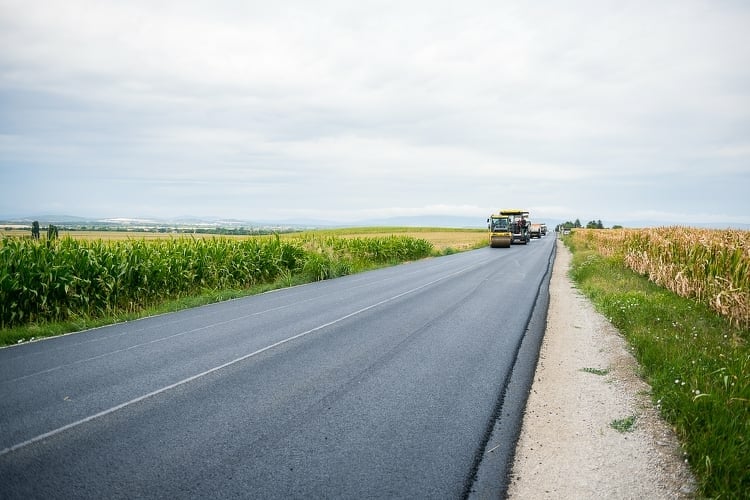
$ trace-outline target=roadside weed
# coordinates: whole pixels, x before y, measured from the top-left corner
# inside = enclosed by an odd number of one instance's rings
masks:
[[[622,419],[618,419],[614,420],[610,423],[610,427],[621,433],[630,432],[634,431],[634,427],[636,420],[636,416],[632,415]]]
[[[592,374],[596,375],[601,376],[607,375],[610,371],[609,367],[606,369],[602,369],[590,367],[586,367],[581,369],[581,371]]]

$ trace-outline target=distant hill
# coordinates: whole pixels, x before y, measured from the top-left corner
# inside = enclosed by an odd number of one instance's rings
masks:
[[[482,218],[463,216],[437,215],[431,215],[427,216],[405,216],[363,220],[351,224],[358,226],[384,226],[407,227],[433,227],[456,228],[487,228],[486,218]]]
[[[684,223],[664,221],[642,220],[636,220],[638,221],[605,222],[605,227],[611,227],[614,225],[619,225],[628,228],[641,228],[660,227],[681,226],[697,228],[716,229],[731,229],[750,230],[750,223],[733,223],[727,222],[705,223],[692,223],[688,224]]]
[[[45,225],[49,223],[56,224],[61,224],[65,223],[74,224],[79,224],[96,221],[93,219],[69,215],[51,214],[38,214],[40,215],[26,216],[0,216],[0,223],[26,223],[30,224],[34,221],[38,221]]]
[[[95,218],[55,214],[41,214],[32,216],[6,217],[0,215],[0,225],[30,225],[34,220],[39,221],[43,227],[52,224],[63,226],[120,226],[133,228],[151,226],[215,228],[276,228],[280,227],[298,229],[381,226],[402,227],[428,227],[486,229],[486,217],[441,215],[401,216],[357,220],[345,222],[306,218],[275,220],[247,220],[228,218],[192,216],[183,216],[171,218],[128,218],[124,217],[110,218]],[[615,221],[603,220],[605,227],[617,225],[629,228],[688,225],[673,222],[649,220]],[[722,229],[730,228],[735,229],[750,230],[750,223],[728,223],[690,223],[691,227]],[[534,220],[538,222],[544,222],[550,230],[566,221],[553,219],[539,218]],[[579,219],[584,226],[587,221]]]

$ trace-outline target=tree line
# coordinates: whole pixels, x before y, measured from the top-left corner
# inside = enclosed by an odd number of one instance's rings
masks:
[[[559,232],[566,229],[570,230],[576,228],[597,229],[606,229],[601,220],[601,219],[589,221],[584,227],[579,218],[574,221],[567,221],[563,223],[556,226],[556,231]],[[611,229],[620,229],[623,227],[619,225],[613,225]]]

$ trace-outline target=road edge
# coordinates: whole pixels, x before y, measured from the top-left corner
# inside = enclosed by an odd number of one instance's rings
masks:
[[[493,422],[488,430],[487,440],[479,459],[473,479],[463,497],[474,500],[492,498],[505,498],[510,484],[510,477],[516,450],[516,445],[520,435],[526,404],[532,385],[546,328],[548,310],[550,299],[550,283],[557,250],[553,245],[544,275],[540,283],[536,299],[523,338],[519,344],[509,378],[498,400]]]

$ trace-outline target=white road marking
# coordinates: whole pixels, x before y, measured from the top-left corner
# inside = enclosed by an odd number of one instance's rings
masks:
[[[0,456],[7,454],[86,423],[105,416],[142,401],[193,381],[248,359],[262,353],[343,321],[352,317],[449,278],[462,273],[467,270],[484,264],[480,262],[460,269],[454,272],[360,309],[326,323],[279,341],[240,357],[176,382],[107,409],[52,430],[11,446],[0,451]]]

